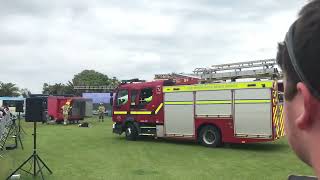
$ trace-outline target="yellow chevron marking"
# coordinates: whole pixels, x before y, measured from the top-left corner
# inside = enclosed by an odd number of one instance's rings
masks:
[[[159,114],[158,113],[161,109],[163,107],[163,103],[161,103],[158,107],[155,112],[155,114]]]

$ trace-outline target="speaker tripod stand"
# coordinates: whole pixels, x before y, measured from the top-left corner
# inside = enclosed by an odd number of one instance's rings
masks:
[[[41,159],[37,153],[36,142],[36,132],[37,122],[34,122],[34,130],[33,134],[34,138],[34,143],[33,154],[25,161],[9,176],[8,176],[6,180],[8,180],[16,173],[20,170],[21,170],[35,177],[39,175],[40,172],[42,179],[43,180],[44,180],[44,177],[42,169],[45,168],[47,169],[50,174],[52,174],[52,172],[42,159]],[[22,168],[29,162],[33,162],[33,172],[27,171]],[[31,169],[32,171],[32,168]]]
[[[22,133],[27,134],[21,125],[21,115],[19,111],[18,114],[18,131],[19,133],[24,132]]]

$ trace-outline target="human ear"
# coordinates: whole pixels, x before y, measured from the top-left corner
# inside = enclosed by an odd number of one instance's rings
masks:
[[[317,106],[316,99],[314,98],[309,90],[305,84],[301,82],[300,81],[297,85],[297,97],[296,97],[299,102],[298,106],[302,106],[302,111],[299,117],[297,118],[296,123],[297,127],[301,129],[307,129],[311,127],[312,127],[313,121],[312,117],[317,114]]]

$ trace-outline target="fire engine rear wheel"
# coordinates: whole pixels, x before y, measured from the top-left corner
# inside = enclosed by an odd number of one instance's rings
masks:
[[[133,123],[128,123],[130,124],[127,124],[125,131],[125,135],[127,140],[134,141],[136,140],[138,136],[138,132],[136,128]]]
[[[219,129],[217,127],[209,125],[208,125],[204,127],[203,127],[200,132],[199,135],[199,142],[203,145],[209,147],[217,147],[221,145],[221,135]]]

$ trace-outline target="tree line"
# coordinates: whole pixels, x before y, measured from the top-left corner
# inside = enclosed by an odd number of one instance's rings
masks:
[[[42,93],[44,94],[51,95],[67,95],[65,94],[74,95],[81,95],[86,90],[76,90],[75,91],[74,86],[111,86],[115,87],[120,83],[118,79],[115,77],[110,78],[106,75],[102,73],[98,72],[94,70],[85,70],[75,75],[74,76],[72,80],[65,84],[61,83],[50,84],[46,83],[43,84],[43,89]],[[95,90],[93,91],[96,92],[103,92],[103,90]],[[89,91],[91,92],[94,90]]]
[[[0,96],[19,97],[18,96],[22,95],[23,97],[27,97],[32,93],[27,89],[25,88],[21,89],[16,86],[17,85],[13,83],[9,83],[1,82],[0,80]]]
[[[83,90],[76,90],[75,91],[74,86],[111,86],[116,87],[121,82],[115,77],[109,78],[108,76],[102,73],[98,72],[94,70],[85,70],[75,75],[74,75],[73,79],[64,84],[65,83],[53,83],[55,84],[44,83],[42,89],[42,93],[48,95],[67,95],[65,94],[74,95],[80,95],[85,91]],[[31,92],[28,89],[24,88],[21,89],[16,86],[16,84],[12,83],[8,83],[0,82],[0,96],[5,96],[16,97],[22,95],[20,96],[26,97],[30,96]],[[94,90],[94,92],[103,92],[103,90]]]

